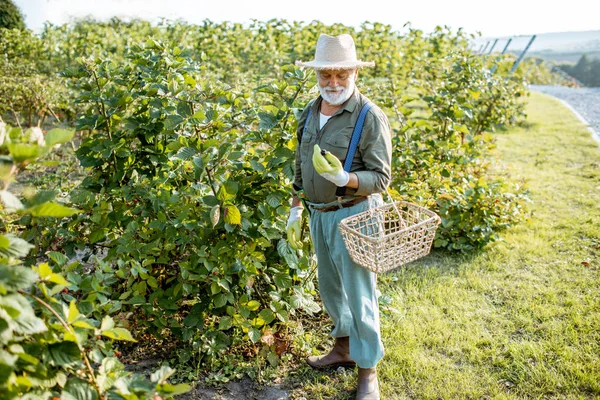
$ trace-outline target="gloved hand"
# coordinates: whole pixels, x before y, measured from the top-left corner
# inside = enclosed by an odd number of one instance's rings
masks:
[[[302,244],[300,241],[301,230],[302,218],[303,207],[299,206],[291,208],[286,228],[288,241],[291,247],[297,250],[301,248]]]
[[[315,143],[312,160],[314,168],[319,174],[339,187],[343,187],[348,184],[350,177],[348,173],[344,170],[340,160],[332,154],[325,150],[321,151],[319,145]]]

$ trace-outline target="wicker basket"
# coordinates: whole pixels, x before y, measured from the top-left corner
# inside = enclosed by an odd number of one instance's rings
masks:
[[[440,222],[440,217],[431,211],[411,203],[403,201],[398,201],[376,207],[363,212],[341,220],[339,226],[343,239],[351,257],[358,264],[376,273],[381,273],[389,271],[426,255],[430,252],[431,247],[435,233]]]

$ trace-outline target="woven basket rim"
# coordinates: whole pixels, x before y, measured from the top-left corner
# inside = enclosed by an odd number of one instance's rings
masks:
[[[341,229],[358,236],[365,240],[375,244],[385,241],[407,232],[423,225],[429,224],[435,221],[438,226],[442,219],[434,212],[416,204],[400,200],[381,205],[351,216],[345,218],[340,221],[339,225]],[[399,205],[397,204],[405,205],[423,212],[430,217],[393,233],[376,238],[368,236],[354,229],[347,226],[348,222],[361,216],[367,214],[371,214],[375,210],[392,207],[395,205],[393,204]]]

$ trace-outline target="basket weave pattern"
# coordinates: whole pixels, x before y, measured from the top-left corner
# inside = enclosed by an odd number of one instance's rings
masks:
[[[339,227],[345,244],[352,259],[358,264],[376,273],[383,273],[399,267],[426,255],[430,252],[431,247],[440,219],[438,215],[431,211],[411,203],[400,201],[391,203],[376,207],[344,219],[340,222]]]

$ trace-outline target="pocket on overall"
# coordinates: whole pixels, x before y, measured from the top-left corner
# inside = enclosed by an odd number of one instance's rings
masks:
[[[323,138],[323,142],[321,148],[326,150],[330,152],[334,155],[343,163],[344,163],[350,142],[352,135],[353,126],[348,126],[334,134],[330,134]]]

